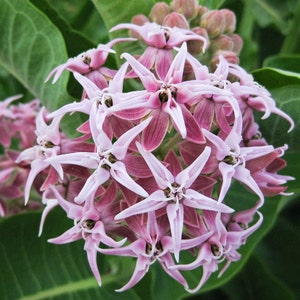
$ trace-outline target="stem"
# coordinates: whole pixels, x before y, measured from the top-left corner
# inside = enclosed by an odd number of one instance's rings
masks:
[[[181,140],[182,138],[180,134],[176,133],[168,142],[161,146],[159,153],[164,157],[166,153],[167,153],[172,149],[176,148],[176,147]]]
[[[294,16],[287,35],[285,39],[281,49],[280,54],[292,54],[296,52],[296,51],[300,36],[300,30],[299,32],[300,24],[300,2],[298,2],[298,4],[296,8]]]

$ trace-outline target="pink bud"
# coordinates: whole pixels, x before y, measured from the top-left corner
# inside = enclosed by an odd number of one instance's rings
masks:
[[[235,15],[231,10],[227,9],[222,9],[220,11],[224,17],[225,21],[225,26],[224,33],[233,33],[235,31],[236,27],[236,19]]]
[[[228,50],[232,51],[234,46],[234,42],[232,40],[230,36],[223,34],[222,34],[212,41],[211,44],[212,49],[214,52],[218,50]]]
[[[220,50],[216,52],[215,52],[213,57],[211,61],[211,65],[213,70],[215,70],[219,62],[219,56],[221,55],[230,63],[235,64],[239,64],[239,59],[237,55],[237,54],[232,51],[226,50]]]
[[[223,33],[226,25],[224,16],[220,11],[216,10],[211,10],[204,14],[201,19],[200,25],[206,29],[210,37],[216,37]]]
[[[233,34],[230,36],[233,43],[233,47],[232,51],[236,53],[238,55],[239,55],[242,49],[243,45],[243,41],[241,37],[237,34]]]
[[[170,5],[173,11],[175,11],[182,14],[188,19],[193,18],[197,13],[199,5],[197,0],[173,0]]]
[[[207,7],[200,5],[199,5],[197,10],[199,11],[197,13],[199,17],[201,17],[206,13],[209,11]]]
[[[196,55],[197,55],[203,52],[203,42],[198,40],[189,40],[191,41],[187,41],[188,50],[191,54]],[[206,30],[203,28],[199,27],[195,27],[191,30],[194,32],[199,35],[203,37],[207,40],[207,49],[209,46],[209,42],[210,44],[209,37]]]
[[[138,15],[133,16],[131,20],[131,24],[132,22],[133,24],[141,26],[148,22],[149,22],[149,20],[146,16],[142,14],[138,14]],[[138,34],[132,30],[129,31],[130,36],[134,38],[138,38],[140,37],[139,34]]]
[[[150,12],[149,17],[151,21],[161,25],[164,19],[171,11],[170,7],[164,2],[157,2],[152,8]]]
[[[169,14],[164,18],[162,25],[170,27],[176,27],[188,30],[189,29],[189,25],[185,17],[181,14],[176,12],[173,12]]]

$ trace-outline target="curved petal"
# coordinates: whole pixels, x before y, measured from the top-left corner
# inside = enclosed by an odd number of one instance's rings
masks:
[[[221,212],[228,213],[232,213],[234,210],[228,206],[213,199],[205,196],[193,190],[189,189],[186,192],[185,199],[183,200],[183,204],[187,206],[199,209],[211,211]]]
[[[119,220],[125,218],[127,218],[131,216],[148,212],[155,211],[161,208],[166,206],[168,201],[165,197],[164,191],[158,190],[145,199],[129,207],[121,212],[117,215],[115,216],[115,220]]]
[[[110,170],[110,172],[111,176],[117,181],[130,190],[143,197],[147,197],[148,193],[130,177],[127,172],[125,165],[121,162],[117,162],[113,164]]]
[[[200,174],[209,157],[211,152],[211,148],[207,146],[204,150],[198,157],[195,161],[182,171],[175,177],[175,182],[188,189]]]

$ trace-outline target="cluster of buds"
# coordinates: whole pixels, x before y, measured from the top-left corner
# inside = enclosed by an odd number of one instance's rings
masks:
[[[132,287],[142,279],[156,260],[169,276],[184,286],[187,291],[194,292],[200,289],[212,273],[220,269],[221,275],[232,262],[240,259],[239,248],[262,223],[263,217],[258,209],[263,205],[265,196],[285,194],[285,184],[291,177],[277,174],[286,164],[282,158],[287,146],[275,148],[262,137],[254,117],[254,112],[261,112],[263,119],[276,114],[286,119],[293,129],[293,121],[277,107],[269,92],[254,81],[253,77],[237,64],[232,62],[222,55],[223,48],[217,50],[217,38],[225,34],[230,36],[234,29],[234,16],[225,10],[207,12],[194,1],[173,1],[170,7],[160,3],[156,4],[150,14],[152,22],[147,19],[130,24],[119,24],[111,30],[128,29],[134,34],[132,38],[117,39],[81,54],[54,69],[48,77],[56,81],[64,70],[70,71],[83,89],[82,98],[49,113],[43,108],[36,117],[36,144],[23,151],[16,160],[17,164],[26,163],[31,165],[25,188],[25,203],[29,201],[31,187],[37,179],[45,208],[42,215],[40,234],[47,214],[54,206],[60,206],[74,222],[73,226],[60,236],[48,241],[58,244],[69,243],[83,238],[85,242],[84,246],[92,272],[100,286],[101,278],[96,257],[108,255],[136,257],[136,267],[128,283],[117,291],[123,291]],[[122,53],[123,63],[118,70],[112,70],[106,64],[108,55],[114,55],[113,45],[126,41],[134,42],[137,38],[144,43],[144,52],[138,56],[133,53]],[[213,71],[189,52],[193,42],[201,42],[203,51],[210,44],[215,54],[219,53],[216,67]],[[88,119],[77,128],[78,137],[72,138],[65,136],[60,129],[61,120],[67,114],[84,114]],[[227,194],[235,180],[245,186],[245,192],[238,203],[234,203]],[[199,282],[196,287],[190,287],[182,271],[199,269]],[[198,18],[210,39],[190,29],[186,20],[195,22]],[[188,262],[182,260],[183,253],[195,253],[194,257]],[[221,14],[223,22],[216,21]],[[190,73],[186,77],[187,65]]]
[[[228,61],[232,63],[238,64],[239,60],[238,56],[243,46],[243,42],[241,37],[235,33],[236,25],[236,18],[234,13],[230,9],[210,10],[203,5],[199,5],[197,0],[174,0],[169,5],[164,2],[156,2],[148,16],[142,15],[137,15],[132,18],[132,23],[140,26],[149,22],[154,22],[162,26],[174,28],[175,27],[192,31],[206,40],[191,40],[187,41],[189,53],[195,55],[203,63],[210,66],[213,70],[216,67],[219,55],[221,55]],[[136,32],[131,32],[132,36],[136,37]],[[203,56],[203,50],[205,50],[205,54]]]

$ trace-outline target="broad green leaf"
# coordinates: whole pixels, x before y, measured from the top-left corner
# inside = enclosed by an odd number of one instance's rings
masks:
[[[36,6],[41,12],[45,13],[54,25],[58,28],[62,35],[68,52],[68,56],[72,57],[76,56],[81,53],[95,47],[95,45],[88,39],[84,37],[81,33],[76,31],[67,23],[57,13],[52,6],[47,3],[47,1],[30,0],[32,4]]]
[[[263,64],[263,67],[267,67],[284,70],[297,73],[300,73],[300,55],[274,55],[276,56],[271,56],[266,59]]]
[[[300,269],[300,265],[297,260],[299,254],[300,240],[300,221],[299,217],[300,201],[299,197],[289,203],[281,213],[280,217],[272,230],[259,245],[256,250],[256,252],[261,258],[264,263],[276,277],[281,279],[290,289],[298,299],[300,298],[299,275]]]
[[[120,279],[124,272],[118,268],[117,262],[112,261],[115,267],[110,267],[109,263],[104,262],[103,256],[99,260],[99,267],[104,271],[102,276],[103,284],[99,287],[88,265],[85,251],[83,249],[83,243],[79,242],[63,245],[48,244],[47,239],[57,236],[73,225],[61,210],[55,210],[49,215],[44,228],[44,232],[40,238],[37,237],[38,228],[40,219],[40,213],[26,213],[5,219],[0,224],[0,253],[1,257],[0,272],[0,289],[1,299],[5,300],[18,299],[26,300],[49,299],[113,299],[136,300],[140,299],[133,290],[120,294],[113,291],[120,287],[122,283]]]
[[[284,299],[289,300],[296,300],[296,299],[286,285],[280,280],[273,275],[271,271],[267,269],[259,257],[252,255],[251,257],[243,269],[235,278],[222,288],[226,293],[230,300],[241,300],[239,299],[250,300],[265,299],[280,300]]]
[[[63,75],[55,86],[50,83],[45,84],[44,82],[50,71],[59,64],[65,61],[67,57],[64,41],[59,31],[53,25],[49,19],[27,1],[9,0],[0,0],[1,7],[0,14],[0,41],[1,45],[0,54],[0,65],[6,69],[11,74],[25,87],[29,90],[34,97],[38,98],[51,110],[71,100],[66,90],[67,80],[67,74]]]
[[[287,24],[283,18],[283,9],[285,9],[284,5],[280,5],[282,10],[277,9],[279,8],[279,3],[278,5],[274,5],[274,0],[273,2],[265,0],[248,0],[246,1],[250,1],[251,5],[256,21],[261,27],[265,27],[272,24],[276,26],[278,30],[280,30],[282,33],[287,32]]]
[[[47,0],[48,3],[71,28],[79,32],[89,40],[94,42],[94,44],[103,43],[108,40],[108,32],[104,25],[104,23],[98,12],[93,4],[91,0],[59,0],[61,1],[53,0]],[[75,47],[78,45],[74,45]]]
[[[283,86],[292,85],[300,85],[300,74],[295,72],[288,71],[280,69],[267,67],[268,68],[264,68],[257,70],[253,71],[253,75],[258,83],[264,86],[269,89],[283,87]]]

